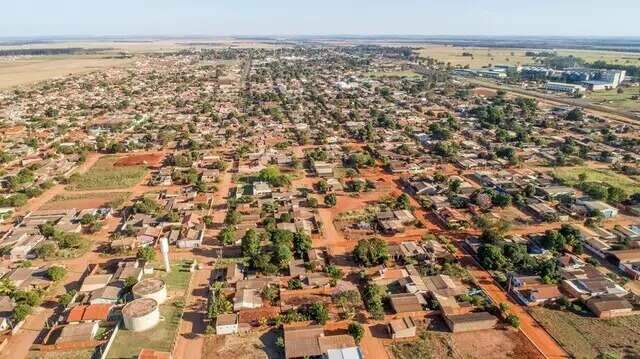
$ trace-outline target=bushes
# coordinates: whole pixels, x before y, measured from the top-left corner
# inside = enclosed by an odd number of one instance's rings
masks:
[[[47,277],[51,280],[55,282],[56,282],[62,279],[66,274],[66,269],[62,267],[58,266],[51,266],[47,271]]]
[[[383,299],[385,295],[385,292],[382,286],[370,283],[365,288],[364,294],[364,298],[365,304],[368,310],[371,314],[374,319],[379,320],[384,319],[384,310]]]
[[[353,322],[349,324],[348,329],[349,334],[353,337],[356,344],[359,344],[364,334],[364,330],[363,326],[359,323],[355,322]]]

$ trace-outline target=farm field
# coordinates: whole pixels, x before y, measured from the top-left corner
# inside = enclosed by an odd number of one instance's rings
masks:
[[[114,166],[119,159],[117,156],[107,156],[101,158],[85,173],[81,175],[72,175],[69,180],[68,190],[78,191],[89,190],[101,190],[127,188],[135,185],[141,181],[147,171],[146,167],[141,165],[137,166]]]
[[[134,60],[132,59],[120,59],[103,56],[89,55],[86,56],[80,55],[74,56],[51,56],[8,58],[0,58],[0,89],[11,88],[17,86],[32,84],[40,81],[62,77],[72,74],[78,74],[101,70],[112,67],[121,67],[126,66]]]
[[[595,358],[607,353],[617,355],[614,357],[640,357],[640,316],[633,316],[603,320],[591,317],[585,317],[566,311],[560,311],[544,308],[535,308],[530,311],[534,318],[543,325],[548,332],[568,351],[576,358]]]
[[[637,181],[625,175],[617,173],[608,169],[598,169],[582,166],[576,167],[566,167],[556,169],[553,173],[555,176],[571,185],[577,184],[579,175],[583,173],[586,174],[586,182],[598,182],[605,183],[622,188],[628,194],[640,192],[640,182]]]
[[[624,89],[624,93],[620,94],[615,90],[602,91],[592,92],[587,95],[587,99],[591,100],[595,104],[617,108],[630,111],[640,111],[640,99],[637,99],[637,96],[640,96],[640,89],[636,88]],[[636,99],[632,98],[636,97]]]
[[[535,49],[507,48],[465,47],[461,47],[445,45],[427,45],[419,50],[421,57],[431,57],[441,62],[464,66],[468,65],[472,68],[477,68],[494,64],[526,64],[534,62],[532,58],[525,56],[526,51],[539,51]],[[608,63],[626,65],[640,65],[640,55],[636,53],[629,53],[608,51],[569,49],[559,49],[557,50],[544,50],[547,51],[556,51],[558,55],[566,56],[571,55],[582,58],[588,62],[592,62],[600,60]],[[473,56],[462,56],[463,51],[473,54]]]
[[[108,192],[103,193],[97,192],[98,193],[82,194],[63,194],[55,196],[53,199],[45,204],[41,209],[88,209],[106,206],[120,207],[116,204],[122,203],[130,196],[131,192]]]

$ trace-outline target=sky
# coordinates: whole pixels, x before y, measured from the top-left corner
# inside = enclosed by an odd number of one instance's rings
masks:
[[[65,36],[178,35],[182,36],[197,35],[229,36],[238,35],[452,35],[630,36],[640,36],[640,0],[378,0],[2,0],[0,4],[0,37]]]

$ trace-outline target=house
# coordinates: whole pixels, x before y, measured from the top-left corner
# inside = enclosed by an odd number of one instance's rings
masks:
[[[423,304],[425,301],[422,295],[418,294],[404,293],[398,294],[392,294],[388,297],[392,308],[397,314],[403,313],[418,312],[423,310]]]
[[[539,305],[560,298],[561,294],[556,284],[545,284],[540,276],[519,276],[515,275],[510,277],[509,287],[509,291],[521,304],[529,306]]]
[[[272,191],[268,183],[266,182],[258,181],[253,183],[252,188],[252,194],[255,196],[261,197],[270,195]]]
[[[111,310],[113,306],[110,304],[91,304],[87,305],[79,305],[75,306],[68,311],[66,321],[70,323],[81,322],[106,321],[109,317]]]
[[[460,295],[465,293],[465,288],[460,284],[462,283],[457,283],[454,279],[447,275],[438,274],[440,275],[428,276],[424,277],[423,279],[428,292],[432,295],[438,295],[447,297],[451,297]]]
[[[237,263],[234,263],[230,264],[226,267],[225,276],[226,283],[234,284],[240,280],[241,280],[245,277],[244,276],[240,267]]]
[[[40,289],[46,289],[51,285],[52,281],[48,279],[47,272],[49,267],[42,267],[38,268],[16,268],[8,272],[4,277],[13,283],[17,289],[23,290]]]
[[[609,319],[611,318],[633,314],[633,306],[626,299],[618,297],[614,295],[607,295],[603,296],[599,296],[591,298],[584,304],[599,318]]]
[[[56,341],[56,344],[78,342],[83,342],[93,340],[98,332],[99,326],[98,322],[86,322],[88,323],[71,324],[65,325],[61,330],[59,336]]]
[[[91,292],[89,302],[91,304],[115,304],[117,303],[123,288],[125,284],[121,281],[120,281],[110,283],[106,286]]]
[[[10,258],[12,261],[16,261],[28,259],[34,257],[32,254],[34,248],[39,244],[45,240],[45,236],[33,234],[35,235],[25,235],[11,248],[10,253]]]
[[[233,313],[231,314],[219,314],[216,318],[216,334],[220,335],[229,334],[233,334],[238,332],[238,314]]]
[[[91,274],[86,276],[82,283],[82,284],[79,290],[81,292],[92,292],[99,289],[106,287],[112,279],[113,275],[111,274]]]
[[[393,339],[410,338],[416,336],[416,332],[417,326],[412,317],[404,317],[404,318],[393,320],[388,323],[388,330],[390,334]]]
[[[198,248],[201,246],[204,239],[204,230],[196,228],[188,228],[183,234],[177,241],[176,244],[178,248]]]
[[[317,357],[328,358],[350,358],[361,359],[362,355],[359,349],[358,349],[352,336],[348,335],[337,335],[325,336],[323,327],[318,325],[298,327],[284,327],[285,358],[289,359],[294,358],[313,358]],[[339,355],[349,355],[345,357]]]
[[[262,302],[261,293],[258,289],[246,288],[236,290],[233,300],[233,307],[234,311],[237,311],[245,309],[252,309],[262,307]]]
[[[610,251],[609,254],[618,264],[619,269],[621,270],[630,277],[635,280],[640,279],[640,249],[634,249],[620,250],[614,251]]]
[[[602,214],[604,218],[610,218],[614,217],[618,215],[618,209],[605,203],[601,201],[597,201],[581,199],[579,199],[575,202],[584,206],[591,212],[598,211]]]
[[[333,165],[329,163],[320,161],[314,161],[313,166],[314,173],[319,177],[326,177],[324,178],[332,177],[334,176],[334,172]]]
[[[445,321],[450,330],[455,333],[489,329],[494,328],[498,321],[497,317],[487,312],[473,312],[465,314],[448,315],[444,316]]]

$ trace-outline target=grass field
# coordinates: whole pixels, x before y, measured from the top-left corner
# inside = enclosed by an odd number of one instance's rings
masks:
[[[161,319],[160,323],[153,328],[143,332],[134,332],[121,328],[108,354],[107,358],[128,358],[137,357],[141,348],[148,348],[160,351],[170,352],[180,321],[182,309],[180,304],[183,300],[191,275],[187,268],[186,262],[180,262],[173,265],[171,273],[167,273],[161,270],[154,271],[153,277],[161,278],[165,280],[168,291],[169,299],[160,306],[160,311]]]
[[[406,71],[400,71],[378,72],[370,72],[366,74],[367,76],[377,78],[391,77],[400,78],[414,78],[421,77],[421,75],[413,71],[408,70]]]
[[[530,311],[535,319],[542,324],[549,333],[568,351],[576,358],[596,358],[605,353],[614,353],[621,357],[640,357],[640,315],[605,320],[589,317],[583,317],[571,312],[554,310],[545,308],[535,308]]]
[[[43,209],[64,209],[69,208],[86,209],[107,206],[114,208],[117,208],[126,201],[131,194],[131,192],[96,192],[98,193],[78,194],[69,194],[57,195],[43,206]]]
[[[632,111],[640,111],[640,99],[632,99],[633,96],[640,96],[640,89],[636,88],[632,89],[625,89],[624,93],[618,94],[616,90],[600,91],[592,92],[587,95],[587,98],[595,104],[597,104]]]
[[[579,166],[577,167],[572,167],[558,168],[553,172],[555,176],[565,181],[569,185],[573,186],[577,184],[579,175],[583,173],[586,174],[586,182],[599,182],[622,188],[628,194],[632,194],[640,191],[640,182],[637,181],[625,175],[617,173],[611,170],[605,169],[595,169],[584,166]]]
[[[439,61],[453,65],[459,65],[463,66],[468,65],[472,68],[477,68],[494,64],[528,64],[533,63],[533,58],[525,56],[525,51],[538,51],[534,49],[497,48],[475,47],[460,47],[441,45],[429,45],[422,48],[419,52],[422,57],[431,57]],[[565,50],[555,50],[558,54],[563,56],[572,55],[582,58],[588,62],[593,62],[599,60],[605,61],[608,63],[624,65],[640,65],[640,54],[608,51],[588,50],[569,49]],[[463,51],[473,54],[473,56],[462,56]]]
[[[108,156],[99,159],[85,174],[79,175],[72,175],[69,182],[68,189],[77,191],[88,190],[98,190],[127,188],[138,184],[142,179],[147,171],[145,166],[114,166],[114,164],[119,158],[115,156]]]

